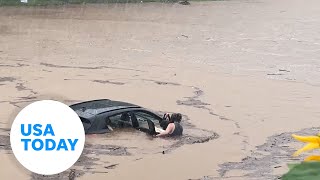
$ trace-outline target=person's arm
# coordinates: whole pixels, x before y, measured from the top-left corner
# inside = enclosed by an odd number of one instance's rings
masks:
[[[172,131],[174,127],[173,128],[174,124],[172,123],[170,123],[164,132],[159,133],[161,134],[156,135],[156,137],[163,137],[168,135],[171,134]]]

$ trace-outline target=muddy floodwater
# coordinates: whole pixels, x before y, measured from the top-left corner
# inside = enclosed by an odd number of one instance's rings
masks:
[[[263,179],[276,179],[288,170],[285,163],[299,161],[304,157],[292,158],[291,153],[302,145],[290,138],[291,132],[303,135],[317,133],[319,129],[320,109],[320,1],[286,0],[231,0],[219,1],[192,2],[189,6],[176,3],[96,4],[38,7],[0,7],[0,159],[0,179],[92,179],[97,180],[104,179],[168,179],[172,180],[203,179],[230,179],[234,180]],[[9,137],[11,123],[18,111],[31,102],[43,99],[53,99],[69,104],[89,100],[104,98],[130,102],[158,112],[180,112],[184,116],[182,122],[186,132],[181,138],[153,138],[141,132],[130,129],[116,131],[108,134],[87,136],[84,152],[78,162],[68,170],[60,174],[52,176],[43,176],[30,173],[19,164],[11,152]]]

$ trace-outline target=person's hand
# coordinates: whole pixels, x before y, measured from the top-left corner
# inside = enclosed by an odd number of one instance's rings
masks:
[[[164,114],[162,118],[164,120],[166,120],[167,113],[164,113]]]
[[[167,119],[169,119],[170,114],[169,113],[165,113],[165,119],[169,118]]]
[[[151,135],[155,138],[157,138],[157,135],[153,134],[155,135]]]

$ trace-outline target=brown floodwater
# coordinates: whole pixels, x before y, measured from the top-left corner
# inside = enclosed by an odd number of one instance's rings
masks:
[[[293,144],[290,139],[290,132],[305,133],[313,133],[317,130],[307,128],[319,126],[320,112],[320,52],[320,1],[284,0],[233,0],[219,1],[192,2],[188,7],[175,3],[94,4],[40,7],[0,7],[0,109],[0,154],[2,161],[0,165],[0,179],[66,179],[71,170],[52,177],[45,177],[32,174],[19,165],[10,151],[8,135],[11,124],[17,112],[27,104],[39,99],[55,99],[70,104],[81,101],[104,98],[126,101],[162,112],[179,112],[185,115],[184,119],[185,135],[179,139],[169,139],[153,138],[135,130],[122,130],[103,135],[87,136],[86,148],[79,162],[73,167],[80,179],[171,179],[175,180],[198,179],[255,179],[276,178],[286,171],[285,162],[294,161],[290,154],[300,144]],[[258,159],[265,163],[257,163]]]

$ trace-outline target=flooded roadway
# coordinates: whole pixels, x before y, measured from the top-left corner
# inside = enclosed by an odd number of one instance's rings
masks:
[[[180,112],[188,117],[193,127],[217,133],[219,138],[194,144],[184,138],[183,145],[165,154],[160,153],[175,144],[181,145],[178,140],[152,139],[139,132],[126,132],[88,138],[88,156],[83,156],[81,162],[91,162],[74,167],[82,179],[144,179],[149,176],[155,179],[172,179],[171,173],[178,180],[206,178],[217,179],[257,179],[249,172],[251,167],[259,167],[252,159],[257,158],[257,151],[263,151],[274,139],[287,138],[288,133],[277,137],[280,133],[298,131],[302,129],[319,126],[320,74],[320,43],[320,2],[316,0],[305,1],[299,0],[240,0],[234,1],[192,2],[190,6],[184,6],[174,3],[161,3],[76,5],[60,7],[0,7],[0,107],[1,149],[0,154],[4,163],[1,163],[0,174],[6,179],[30,179],[40,179],[45,177],[32,175],[16,163],[14,158],[6,148],[8,144],[6,140],[11,123],[16,112],[25,104],[37,100],[47,98],[57,99],[67,103],[103,98],[127,101],[158,111]],[[264,169],[279,162],[269,156],[260,159],[268,162],[260,165],[259,173],[264,172],[265,177],[275,177],[287,171],[286,167]],[[291,149],[280,157],[284,165],[290,158],[290,151],[298,145],[290,145]],[[277,159],[281,148],[273,147]],[[202,136],[201,132],[189,131],[195,136]],[[228,164],[228,162],[240,162],[247,167],[236,164]],[[67,178],[69,171],[58,177]]]

